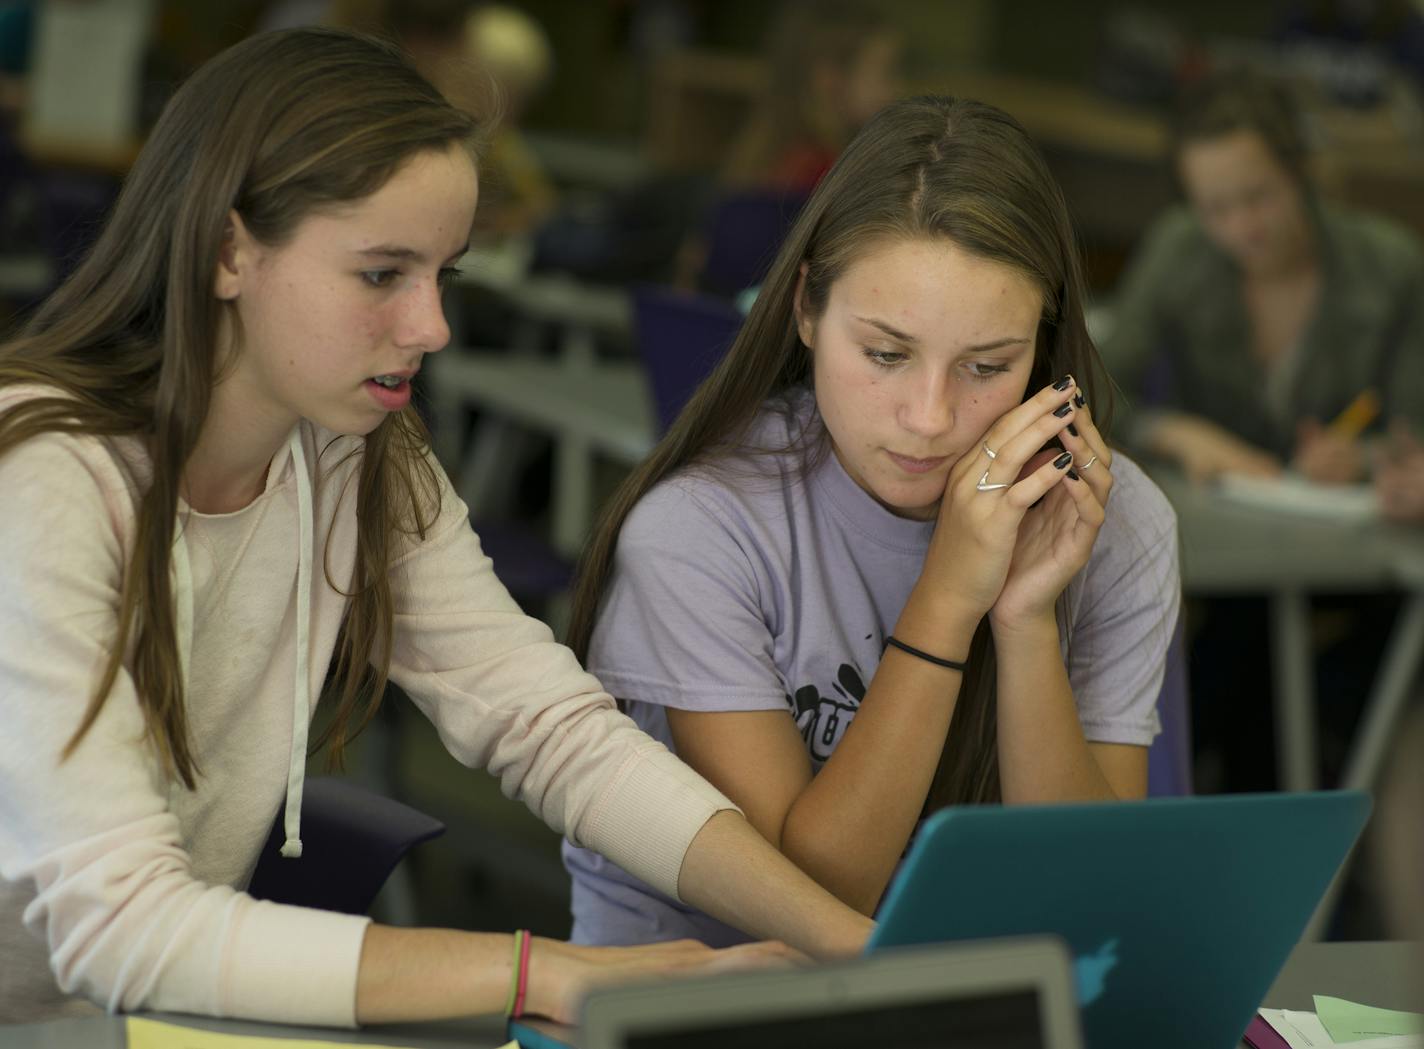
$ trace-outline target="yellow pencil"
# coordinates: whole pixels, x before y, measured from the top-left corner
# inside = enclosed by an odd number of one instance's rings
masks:
[[[1348,406],[1329,424],[1328,429],[1332,435],[1345,440],[1354,440],[1379,416],[1381,405],[1377,393],[1372,389],[1366,389],[1356,396]]]

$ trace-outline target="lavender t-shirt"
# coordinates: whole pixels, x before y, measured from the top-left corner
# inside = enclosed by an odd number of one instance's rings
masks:
[[[877,668],[883,646],[919,576],[934,524],[894,516],[857,485],[829,451],[806,469],[799,439],[819,427],[811,394],[801,390],[764,410],[747,444],[774,449],[683,472],[656,485],[630,513],[620,534],[613,573],[590,645],[587,665],[644,730],[674,750],[664,708],[714,711],[783,710],[796,721],[814,769],[819,769],[843,736]],[[1066,589],[1061,642],[1081,723],[1087,740],[1148,746],[1160,729],[1155,706],[1180,600],[1175,514],[1159,490],[1126,455],[1114,454],[1114,490],[1089,563]],[[597,854],[564,843],[564,862],[572,876],[573,941],[613,946],[690,937],[718,946],[746,941],[747,936],[654,890]]]

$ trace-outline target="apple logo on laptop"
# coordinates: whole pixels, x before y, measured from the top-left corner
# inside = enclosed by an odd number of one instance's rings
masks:
[[[1100,997],[1104,991],[1107,974],[1117,965],[1119,960],[1117,955],[1118,939],[1114,938],[1107,941],[1093,954],[1087,954],[1077,958],[1074,963],[1074,970],[1078,1001],[1081,1006],[1090,1005]]]

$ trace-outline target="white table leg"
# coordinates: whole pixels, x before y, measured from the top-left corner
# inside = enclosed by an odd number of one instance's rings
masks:
[[[1285,588],[1271,598],[1272,655],[1275,684],[1275,707],[1279,777],[1285,789],[1292,791],[1313,790],[1317,784],[1316,712],[1314,698],[1313,664],[1310,641],[1309,600],[1305,591]]]
[[[1369,696],[1347,760],[1341,786],[1347,789],[1372,790],[1382,771],[1424,657],[1424,592],[1416,591],[1409,595],[1401,609],[1379,672]]]
[[[592,517],[593,455],[589,441],[566,433],[559,438],[555,453],[555,464],[553,520],[553,544],[559,552],[570,557],[576,557],[583,546]]]
[[[1373,790],[1388,758],[1389,747],[1402,719],[1424,655],[1424,592],[1414,590],[1407,599],[1393,628],[1380,670],[1373,684],[1348,756],[1341,784],[1344,789]],[[1307,941],[1319,940],[1324,934],[1354,859],[1353,849],[1340,868],[1317,908],[1302,938]]]

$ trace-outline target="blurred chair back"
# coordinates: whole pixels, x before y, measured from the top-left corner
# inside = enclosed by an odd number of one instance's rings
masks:
[[[1149,797],[1170,796],[1184,796],[1193,794],[1191,731],[1185,635],[1185,611],[1179,613],[1175,630],[1166,655],[1164,678],[1157,705],[1162,731],[1149,747],[1148,792]]]
[[[279,853],[284,841],[283,812],[279,812],[261,853],[248,890],[251,896],[276,902],[353,914],[365,914],[396,865],[413,846],[445,833],[445,824],[407,805],[375,793],[345,778],[316,777],[305,781],[301,829],[303,850],[301,858],[282,858]]]
[[[748,288],[761,284],[781,244],[805,201],[804,196],[777,189],[741,191],[722,195],[711,204],[704,228],[705,253],[699,283],[703,291],[730,297]]]
[[[738,310],[728,302],[708,296],[643,284],[633,289],[634,337],[644,365],[653,399],[660,433],[666,431],[701,382],[708,376],[732,343],[744,319]]]
[[[518,602],[529,611],[524,602],[542,602],[567,593],[573,581],[574,564],[533,531],[527,522],[482,517],[471,522],[486,555],[490,557],[498,579]]]

